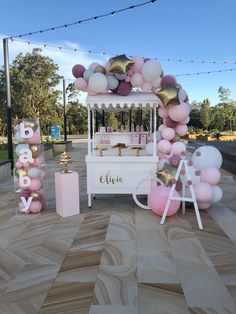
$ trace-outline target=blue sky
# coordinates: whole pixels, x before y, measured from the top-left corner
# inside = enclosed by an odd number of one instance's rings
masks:
[[[125,53],[129,55],[138,55],[161,58],[211,60],[227,60],[236,61],[236,43],[235,39],[236,21],[235,17],[236,7],[236,0],[200,0],[196,1],[182,0],[175,1],[171,0],[157,0],[155,4],[149,5],[102,19],[60,30],[26,37],[21,39],[58,46],[74,47],[111,53]],[[1,2],[0,37],[11,36],[44,28],[63,24],[108,12],[142,2],[142,0],[99,1],[91,0],[74,0],[66,1],[44,0],[37,1],[33,0],[9,0]],[[213,105],[219,101],[217,91],[220,85],[230,89],[232,98],[236,100],[236,71],[195,76],[179,77],[178,81],[188,93],[191,101],[195,100],[201,101],[208,96]],[[44,50],[44,54],[53,58],[60,67],[60,73],[67,78],[72,78],[71,69],[75,63],[81,63],[87,65],[94,61],[105,63],[105,58],[98,55],[83,54],[49,48]],[[176,74],[236,68],[236,64],[198,64],[161,61],[165,74]],[[10,46],[10,59],[14,58],[18,53],[29,51],[34,46],[21,43],[12,42]],[[0,64],[3,64],[2,48],[0,54]]]

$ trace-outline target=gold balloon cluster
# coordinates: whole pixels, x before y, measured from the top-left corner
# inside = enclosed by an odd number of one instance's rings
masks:
[[[29,127],[29,128],[33,129],[34,133],[38,128],[38,124],[36,120],[29,118],[25,118],[27,119],[23,119],[22,122],[25,126],[25,127]]]
[[[68,153],[69,152],[65,151],[60,155],[58,162],[57,163],[64,166],[63,172],[65,173],[69,173],[70,171],[68,169],[68,164],[71,164],[73,161],[71,157]]]
[[[111,67],[110,66],[109,72],[113,73],[126,74],[128,71],[132,66],[135,62],[128,58],[127,58],[125,54],[124,54],[117,56],[110,59]]]

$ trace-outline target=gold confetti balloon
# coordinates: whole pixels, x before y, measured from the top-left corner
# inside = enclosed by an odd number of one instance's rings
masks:
[[[23,176],[28,176],[28,170],[26,169],[19,169],[15,168],[14,175],[15,173],[15,176],[19,177],[20,175]]]
[[[126,74],[130,68],[131,68],[134,63],[135,62],[128,58],[127,58],[125,54],[123,54],[110,59],[111,66],[109,72],[112,73]]]
[[[38,127],[37,121],[34,119],[26,118],[28,119],[23,119],[22,122],[26,128],[27,127],[34,129],[32,130],[35,131],[36,131]]]
[[[31,192],[30,196],[30,198],[31,196],[33,201],[40,200],[40,193],[36,192]]]
[[[38,157],[39,156],[41,152],[40,147],[40,145],[32,144],[34,145],[30,145],[30,150],[31,148],[33,158]]]
[[[164,108],[171,104],[179,104],[179,100],[178,95],[179,88],[169,87],[170,86],[166,87],[161,90],[156,92],[157,97],[158,96],[162,103]]]
[[[99,73],[106,74],[106,70],[103,66],[99,65],[95,68],[94,73]]]

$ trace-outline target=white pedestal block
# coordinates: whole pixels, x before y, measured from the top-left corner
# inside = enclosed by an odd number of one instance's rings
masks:
[[[55,181],[56,203],[56,211],[60,216],[65,217],[75,215],[80,213],[80,208],[79,185],[79,177],[78,173],[74,172],[68,173],[62,173],[56,172],[55,175]]]

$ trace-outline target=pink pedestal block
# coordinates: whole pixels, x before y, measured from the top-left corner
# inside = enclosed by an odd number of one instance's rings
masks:
[[[78,173],[74,172],[68,173],[62,173],[56,172],[55,175],[55,181],[56,203],[56,211],[60,216],[65,217],[75,215],[80,213],[80,208],[79,185],[79,178]]]

